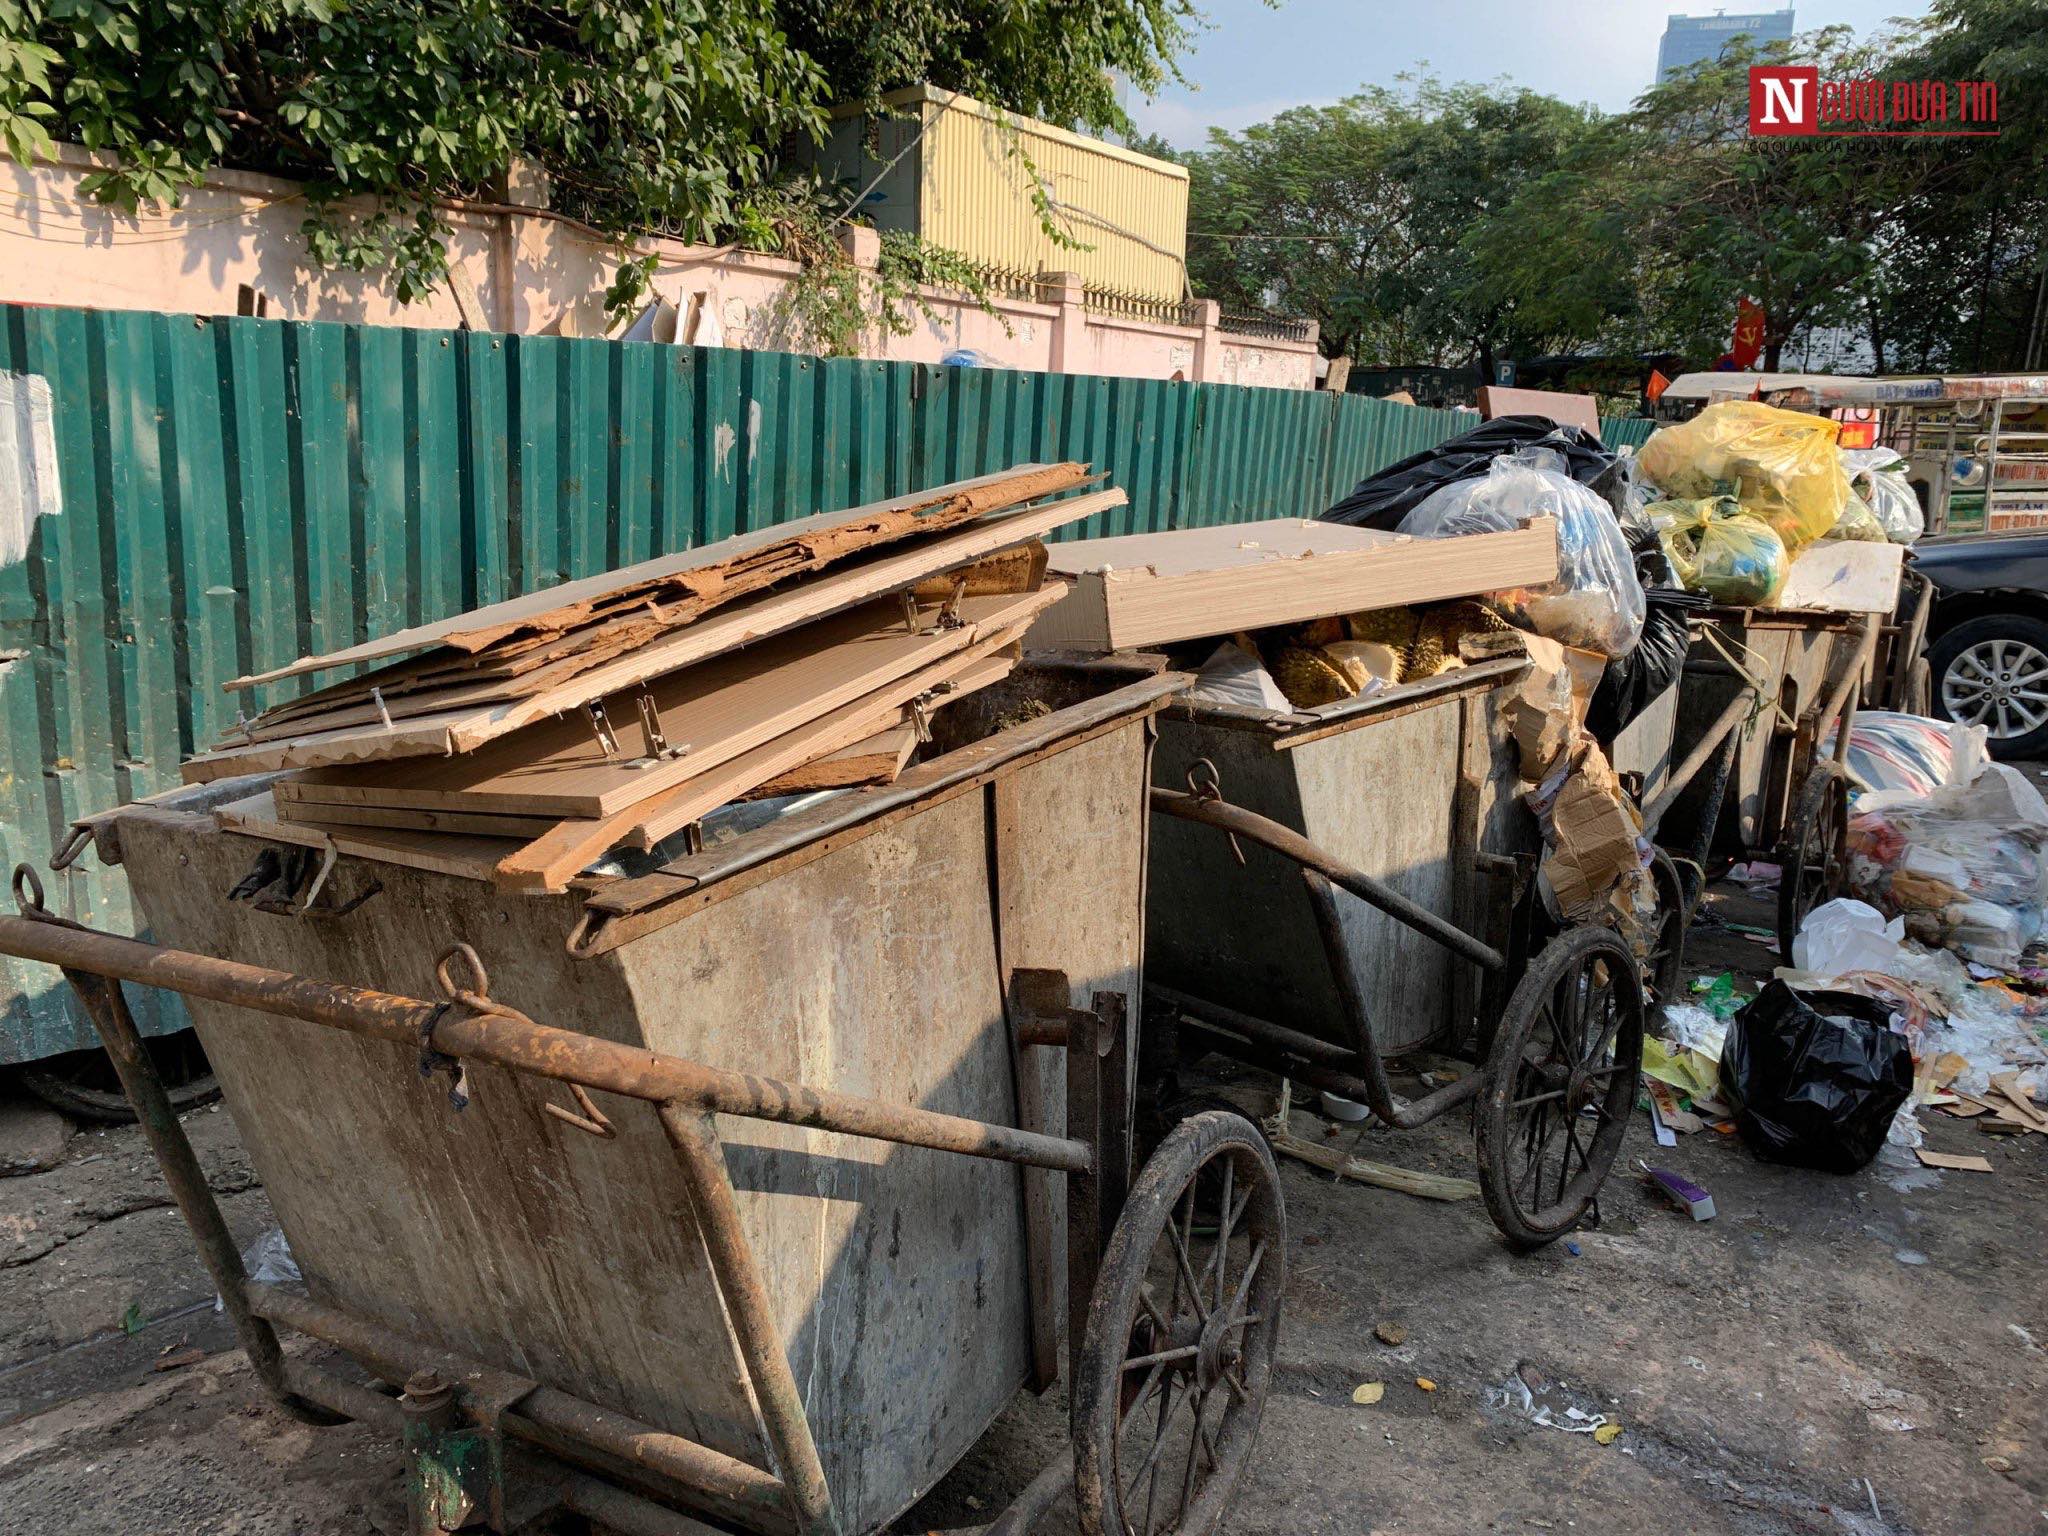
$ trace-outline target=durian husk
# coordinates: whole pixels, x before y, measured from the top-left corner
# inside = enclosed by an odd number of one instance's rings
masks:
[[[1352,639],[1382,643],[1404,651],[1414,642],[1418,625],[1418,616],[1410,607],[1395,608],[1360,612],[1350,615],[1346,621]]]
[[[1458,640],[1464,633],[1495,632],[1512,628],[1496,612],[1478,603],[1462,600],[1426,609],[1419,619],[1415,637],[1404,658],[1403,680],[1411,682],[1430,678],[1463,665],[1458,650]]]
[[[1271,668],[1276,683],[1292,705],[1302,709],[1313,708],[1352,697],[1356,692],[1342,671],[1318,651],[1300,646],[1288,646],[1281,650]]]

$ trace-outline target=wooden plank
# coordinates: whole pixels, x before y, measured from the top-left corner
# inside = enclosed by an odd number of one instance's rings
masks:
[[[1070,463],[1030,464],[857,507],[781,523],[709,545],[542,590],[428,624],[404,629],[346,649],[296,659],[285,667],[232,680],[224,685],[230,692],[292,676],[444,645],[472,650],[526,629],[564,627],[581,606],[627,591],[675,581],[749,561],[757,566],[774,560],[779,552],[815,546],[825,560],[886,540],[980,516],[998,508],[1080,485],[1090,478],[1086,465]],[[873,532],[858,532],[863,524],[874,524]]]
[[[1489,421],[1508,415],[1534,415],[1560,424],[1580,427],[1598,440],[1601,436],[1597,399],[1593,395],[1487,386],[1481,386],[1476,393],[1481,419]]]
[[[585,866],[621,844],[651,851],[665,838],[768,779],[816,756],[860,739],[892,723],[909,701],[941,684],[961,678],[995,650],[1016,643],[1014,632],[1004,632],[837,710],[733,760],[714,773],[675,786],[608,817],[566,821],[501,861],[495,878],[509,889],[558,891]]]
[[[485,882],[491,881],[497,864],[518,844],[506,839],[387,828],[293,823],[281,819],[268,792],[216,808],[214,818],[224,829],[260,838],[322,849],[331,847],[338,853]]]
[[[849,608],[946,570],[1040,537],[1072,521],[1124,503],[1123,491],[1108,490],[1019,510],[817,575],[787,589],[745,600],[664,635],[557,688],[512,702],[446,710],[384,726],[352,726],[279,742],[225,748],[190,758],[180,769],[188,784],[251,772],[464,752],[538,721],[707,658]]]
[[[276,815],[284,822],[323,827],[347,826],[434,831],[492,837],[520,843],[550,831],[557,818],[545,817],[355,805],[286,802],[275,801]]]
[[[783,818],[754,835],[672,860],[648,875],[610,882],[584,897],[584,921],[568,941],[569,954],[580,960],[602,955],[863,840],[935,806],[976,791],[997,776],[1057,756],[1162,711],[1172,693],[1189,685],[1190,674],[1169,672],[1154,678],[1141,678],[1045,716],[1019,724],[910,768],[891,786],[832,797]]]
[[[1549,581],[1557,574],[1555,521],[1536,518],[1520,529],[1433,540],[1308,520],[1276,520],[1075,542],[1050,550],[1050,570],[1074,578],[1076,588],[1032,633],[1033,647],[1121,650],[1372,609],[1443,600]]]
[[[662,678],[649,685],[667,741],[688,750],[676,757],[655,757],[643,729],[634,696],[612,696],[605,704],[620,752],[607,758],[585,716],[568,716],[470,753],[428,762],[374,764],[352,769],[315,769],[277,784],[280,800],[600,818],[644,802],[665,788],[714,773],[726,762],[967,647],[992,632],[1024,622],[1059,596],[1051,592],[963,600],[957,628],[936,627],[937,609],[920,610],[918,631],[906,630],[899,605],[883,601]]]
[[[915,725],[900,723],[842,749],[819,757],[773,778],[742,798],[759,799],[857,785],[893,782],[918,744]]]
[[[1335,1149],[1308,1142],[1284,1130],[1268,1130],[1268,1140],[1274,1150],[1314,1166],[1356,1181],[1428,1199],[1450,1201],[1475,1198],[1481,1193],[1478,1185],[1470,1180],[1411,1170],[1349,1156]]]

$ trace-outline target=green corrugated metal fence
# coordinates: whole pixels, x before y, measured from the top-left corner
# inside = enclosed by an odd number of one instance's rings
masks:
[[[1328,394],[1096,377],[957,369],[716,349],[123,312],[0,307],[0,370],[47,376],[53,393],[64,511],[39,523],[28,560],[0,573],[0,797],[0,859],[43,864],[70,819],[176,783],[178,761],[232,723],[238,702],[219,687],[225,679],[514,594],[771,523],[1032,460],[1087,459],[1128,492],[1131,504],[1076,531],[1113,533],[1319,512],[1365,475],[1462,429],[1472,417]],[[88,1043],[42,975],[22,966],[0,978],[7,1000],[0,1063]],[[94,869],[52,879],[52,902],[74,917],[127,930],[133,920],[119,876]],[[1608,423],[1610,440],[1625,440],[1634,423]]]

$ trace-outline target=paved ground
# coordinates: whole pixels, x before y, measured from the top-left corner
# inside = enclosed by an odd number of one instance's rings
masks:
[[[1601,1228],[1529,1258],[1510,1255],[1475,1202],[1447,1206],[1346,1184],[1294,1163],[1283,1168],[1294,1241],[1281,1367],[1252,1470],[1226,1528],[1240,1536],[1458,1536],[1487,1531],[1998,1536],[2048,1529],[2048,1286],[2048,1141],[2001,1142],[1933,1116],[1932,1146],[1986,1153],[1997,1167],[1990,1177],[1882,1165],[1846,1179],[1763,1166],[1738,1143],[1703,1131],[1660,1157],[1714,1193],[1719,1219],[1697,1226],[1650,1199],[1632,1176],[1610,1183]],[[359,1429],[306,1430],[263,1406],[233,1351],[166,1371],[154,1365],[230,1344],[135,1132],[78,1134],[55,1171],[0,1180],[0,1532],[346,1533],[395,1529],[399,1491],[388,1446]],[[949,1531],[978,1525],[1036,1470],[1059,1436],[1058,1402],[1023,1402],[900,1529]],[[187,1120],[239,1234],[251,1238],[269,1217],[224,1113]],[[1611,1446],[1536,1425],[1489,1395],[1518,1370],[1565,1404],[1618,1417],[1625,1431]],[[1462,1115],[1419,1133],[1369,1136],[1361,1154],[1447,1174],[1471,1171],[1468,1124]],[[1697,929],[1692,970],[1765,972],[1773,957],[1736,935]],[[1270,1105],[1271,1083],[1246,1073],[1220,1085],[1251,1108]],[[1355,1407],[1353,1387],[1384,1381],[1383,1401]],[[1407,1330],[1398,1348],[1374,1338],[1383,1321]],[[1320,1138],[1319,1118],[1297,1112],[1296,1133]],[[1639,1127],[1625,1156],[1652,1150]],[[1718,897],[1718,909],[1744,915],[1740,898]],[[1045,1528],[1073,1529],[1065,1508]]]

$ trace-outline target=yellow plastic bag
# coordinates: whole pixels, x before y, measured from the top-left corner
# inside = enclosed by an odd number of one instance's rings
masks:
[[[1692,500],[1721,493],[1734,494],[1743,511],[1771,525],[1787,552],[1795,552],[1833,529],[1847,502],[1849,488],[1837,445],[1839,426],[1834,420],[1738,400],[1711,405],[1690,421],[1658,430],[1645,444],[1638,457],[1642,470],[1670,496]]]
[[[1739,504],[1729,497],[1709,497],[1696,500],[1654,503],[1646,509],[1684,586],[1732,606],[1766,606],[1775,598],[1786,577],[1790,559],[1783,543],[1771,526],[1743,512]]]

